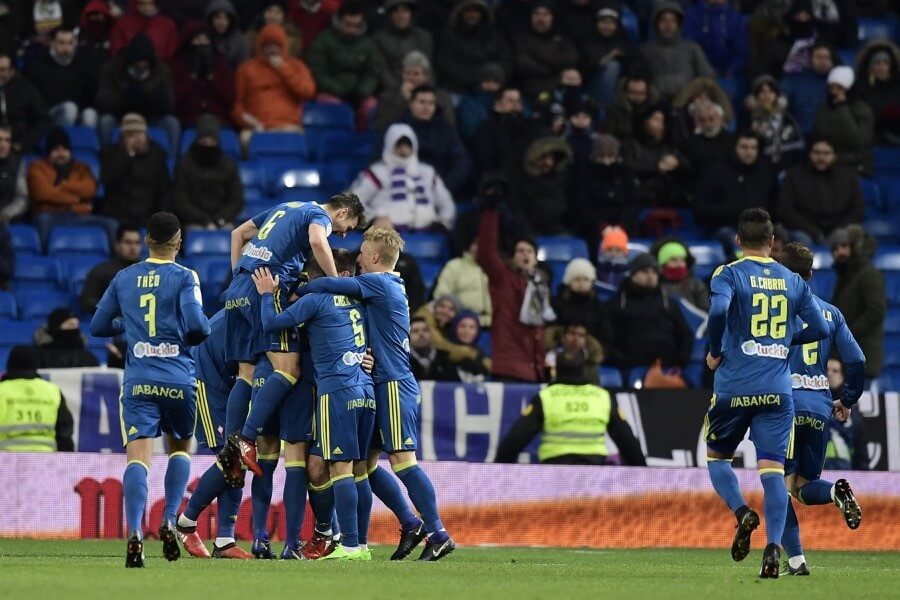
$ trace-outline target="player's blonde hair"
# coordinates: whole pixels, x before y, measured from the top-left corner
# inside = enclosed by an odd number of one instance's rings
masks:
[[[375,245],[379,254],[383,261],[393,269],[405,244],[402,238],[395,230],[377,227],[371,227],[364,233],[364,241],[367,241]]]

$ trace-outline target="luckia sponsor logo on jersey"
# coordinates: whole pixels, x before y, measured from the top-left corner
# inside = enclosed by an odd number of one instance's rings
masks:
[[[776,344],[764,345],[752,340],[748,340],[741,345],[742,352],[746,355],[751,356],[757,356],[765,358],[787,359],[789,348],[780,344]]]
[[[353,366],[361,364],[366,353],[356,353],[349,351],[342,356],[342,361],[348,366]]]
[[[262,260],[267,262],[271,260],[272,256],[272,252],[268,248],[261,246],[256,246],[251,243],[247,243],[242,252],[242,255],[252,258]]]
[[[827,377],[823,375],[811,376],[797,373],[791,375],[793,389],[801,389],[824,390],[829,389],[829,385]]]
[[[179,346],[175,344],[165,343],[154,345],[147,342],[136,342],[133,348],[133,353],[136,358],[152,357],[155,358],[169,358],[179,356],[180,352]]]

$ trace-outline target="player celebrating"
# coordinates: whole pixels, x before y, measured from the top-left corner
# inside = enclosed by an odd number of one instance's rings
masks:
[[[789,358],[792,375],[795,416],[795,439],[794,456],[785,462],[786,484],[791,494],[803,504],[812,505],[835,504],[840,510],[849,528],[855,530],[860,526],[862,515],[861,509],[849,484],[844,478],[833,483],[820,478],[829,439],[828,422],[832,415],[841,422],[846,421],[862,392],[864,383],[865,356],[849,329],[842,313],[834,306],[814,296],[814,300],[823,314],[829,329],[829,335],[822,340],[791,348]],[[793,575],[809,575],[800,540],[799,524],[793,506],[789,502],[782,544],[788,555],[788,574]],[[813,255],[809,249],[799,243],[790,243],[785,247],[782,264],[808,282],[812,276]],[[833,402],[827,378],[827,362],[835,347],[843,363],[846,375],[841,398]]]
[[[785,524],[788,497],[784,479],[784,462],[792,447],[793,410],[790,372],[787,362],[790,344],[815,342],[829,334],[826,322],[808,287],[798,276],[774,261],[769,255],[774,239],[772,222],[764,208],[746,209],[740,216],[736,241],[743,250],[744,258],[718,268],[711,281],[712,298],[708,321],[709,341],[708,367],[715,372],[714,392],[706,419],[706,434],[709,474],[715,490],[735,513],[738,523],[732,550],[733,560],[742,561],[749,552],[751,534],[759,524],[759,516],[746,506],[731,464],[734,453],[748,429],[757,452],[759,474],[764,489],[767,542],[759,575],[763,578],[777,578],[779,574],[780,544]],[[801,330],[797,318],[798,314],[809,327]]]
[[[389,458],[393,470],[405,484],[411,500],[423,517],[424,525],[407,509],[400,518],[402,525],[400,544],[391,559],[404,559],[427,535],[426,546],[418,560],[436,561],[455,550],[455,544],[444,528],[439,515],[434,487],[423,470],[416,464],[417,432],[420,392],[409,366],[409,309],[403,280],[393,272],[404,242],[394,230],[372,227],[365,233],[358,261],[360,275],[353,278],[320,278],[298,290],[298,295],[325,292],[361,299],[367,310],[368,331],[375,360],[374,380],[380,441]],[[369,454],[369,474],[372,486],[378,496],[398,515],[402,515],[405,502],[395,480],[376,464],[382,450],[378,449]]]
[[[366,538],[372,503],[372,493],[366,475],[366,458],[375,424],[375,400],[371,378],[359,368],[366,353],[365,325],[360,305],[343,296],[324,294],[306,295],[281,313],[277,314],[273,294],[278,288],[278,282],[267,269],[258,269],[254,275],[257,290],[262,296],[262,321],[268,333],[303,325],[307,328],[316,376],[316,387],[318,396],[316,447],[329,465],[337,515],[343,536],[341,545],[322,559],[372,560],[366,544]],[[338,269],[348,276],[353,265],[352,256],[348,253],[340,258]],[[323,275],[317,265],[309,264],[306,270],[311,279]],[[302,450],[302,445],[295,445],[298,452]],[[299,453],[297,459],[306,457]]]
[[[197,345],[210,333],[210,326],[202,311],[202,301],[197,273],[175,263],[174,259],[181,245],[181,231],[178,219],[172,213],[156,213],[149,219],[146,239],[151,258],[120,271],[114,278],[101,299],[91,323],[91,333],[96,336],[111,336],[124,333],[128,347],[123,384],[120,421],[127,459],[123,482],[128,533],[126,567],[144,567],[142,522],[147,498],[147,477],[152,456],[153,439],[165,432],[170,453],[165,480],[165,511],[159,531],[164,556],[170,561],[178,560],[180,552],[173,526],[176,511],[183,498],[190,473],[190,459],[187,452],[193,432],[196,412],[194,362],[188,346]]]
[[[234,278],[225,295],[227,316],[226,353],[228,359],[239,362],[238,378],[229,396],[228,411],[247,416],[241,432],[228,432],[229,440],[219,459],[234,480],[240,477],[238,458],[258,477],[270,479],[278,460],[263,460],[264,471],[257,459],[256,440],[264,426],[296,383],[300,370],[297,335],[292,330],[270,335],[265,334],[260,321],[259,297],[251,277],[255,269],[265,266],[278,276],[280,285],[275,295],[276,307],[280,308],[288,290],[299,275],[301,266],[312,254],[327,274],[337,275],[327,237],[333,232],[341,236],[356,227],[362,219],[363,208],[356,194],[346,192],[334,196],[324,205],[294,202],[284,203],[256,216],[234,230],[231,238],[232,264],[235,270]],[[262,355],[266,355],[275,371],[254,396],[252,409],[248,412],[254,378],[254,366]],[[263,539],[259,551],[267,550],[268,543]]]

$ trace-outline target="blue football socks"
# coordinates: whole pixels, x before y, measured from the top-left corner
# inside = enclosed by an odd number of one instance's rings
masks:
[[[715,490],[733,512],[746,505],[730,460],[716,459],[708,459],[708,470],[711,481]]]
[[[239,377],[230,391],[226,406],[225,435],[227,436],[233,433],[241,431],[248,414],[249,410],[252,393],[252,386],[250,382]]]
[[[271,455],[259,455],[258,460],[259,465],[263,472],[263,477],[253,476],[251,488],[252,511],[254,532],[256,537],[261,537],[267,535],[267,523],[273,490],[273,477],[279,458],[278,454]]]
[[[792,503],[788,500],[784,532],[782,536],[782,545],[788,556],[789,557],[799,556],[803,554],[800,536],[799,523]]]
[[[445,530],[438,513],[436,495],[433,485],[423,470],[414,462],[395,464],[392,468],[407,488],[409,496],[417,510],[422,514],[425,530],[432,543],[439,543],[444,541],[449,537]]]
[[[306,473],[306,463],[302,461],[285,462],[286,477],[283,494],[286,524],[286,543],[296,549],[299,545],[300,533],[305,513],[307,480]]]
[[[832,482],[819,479],[804,484],[797,492],[797,497],[800,502],[807,505],[821,505],[830,504],[834,502],[831,496],[831,490],[834,484]]]
[[[760,469],[760,477],[764,490],[764,510],[767,539],[767,543],[780,544],[784,533],[788,503],[788,496],[784,478],[784,472],[780,469]]]
[[[411,510],[407,501],[401,490],[396,478],[391,475],[386,469],[379,466],[369,472],[369,481],[372,491],[396,516],[404,531],[417,527],[421,521]]]
[[[368,475],[363,475],[355,478],[358,502],[357,515],[358,541],[360,545],[366,545],[369,525],[373,501],[373,492],[370,485]]]
[[[174,526],[177,514],[184,497],[190,475],[190,457],[186,452],[177,451],[170,454],[164,482],[165,492],[165,508],[163,518],[163,522]]]
[[[126,520],[128,529],[127,533],[129,537],[135,533],[141,540],[143,538],[142,523],[148,492],[147,480],[148,466],[139,461],[133,460],[128,462],[123,477],[123,487],[125,503]]]
[[[316,486],[312,484],[308,484],[309,500],[310,504],[316,523],[316,529],[321,533],[325,533],[332,529],[332,517],[334,513],[335,502],[332,482],[330,479],[327,483],[321,486]]]
[[[338,520],[343,536],[342,545],[349,548],[354,548],[359,546],[358,529],[358,493],[354,477],[350,474],[333,478],[333,485],[335,505]]]
[[[296,379],[290,375],[276,370],[272,375],[268,377],[263,385],[254,396],[250,410],[241,432],[242,436],[254,442],[262,431],[264,426],[276,411],[282,402],[288,395],[296,383]]]
[[[214,499],[220,496],[227,487],[221,467],[217,461],[205,471],[198,482],[196,487],[189,500],[184,512],[184,516],[191,521],[196,521],[199,517],[200,513],[208,507]]]

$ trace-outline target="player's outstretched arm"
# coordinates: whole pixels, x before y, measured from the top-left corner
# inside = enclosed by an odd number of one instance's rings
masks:
[[[849,408],[855,405],[862,393],[865,381],[865,356],[845,321],[842,314],[838,313],[833,316],[837,321],[837,326],[835,334],[835,345],[844,367],[845,375],[844,384],[840,401],[844,407]]]
[[[211,328],[202,308],[202,297],[199,285],[199,280],[196,273],[192,271],[185,277],[180,293],[180,306],[186,330],[185,341],[188,345],[195,346],[200,344],[211,334]]]
[[[364,294],[363,289],[355,277],[321,277],[297,289],[297,296],[303,296],[312,293],[327,293],[346,296],[361,300],[364,299]]]
[[[232,269],[236,268],[237,264],[242,256],[243,248],[246,243],[254,238],[258,234],[259,229],[254,220],[248,220],[233,230],[231,234],[231,263]]]
[[[112,281],[103,295],[92,318],[90,325],[91,334],[96,337],[110,337],[118,335],[124,332],[124,323],[120,316],[120,308],[117,296],[116,285],[117,276]]]
[[[327,277],[337,277],[338,275],[331,248],[327,238],[329,233],[323,226],[317,223],[313,223],[309,225],[308,232],[309,239],[312,252],[317,262]]]
[[[803,283],[803,289],[798,307],[797,313],[807,325],[807,327],[799,330],[795,333],[792,339],[791,345],[800,345],[813,342],[824,339],[831,333],[824,316],[823,312],[813,300],[813,296],[807,285]]]
[[[277,275],[273,277],[268,268],[262,267],[255,271],[252,276],[258,292],[261,296],[261,317],[265,333],[275,333],[295,327],[312,317],[311,309],[314,302],[310,300],[300,299],[286,310],[278,312],[275,301],[275,294],[279,288],[279,281]]]

